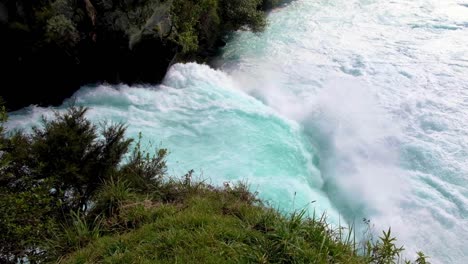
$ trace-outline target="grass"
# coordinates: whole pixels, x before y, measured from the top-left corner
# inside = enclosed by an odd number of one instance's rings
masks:
[[[275,210],[264,206],[242,184],[234,187],[216,188],[202,184],[195,185],[173,181],[163,184],[156,198],[134,196],[133,200],[121,202],[118,213],[105,221],[101,226],[103,234],[86,246],[67,255],[61,259],[59,263],[280,263],[398,263],[399,258],[388,244],[380,242],[370,246],[368,254],[358,254],[357,246],[349,234],[343,234],[343,228],[332,229],[323,215],[319,218],[305,216],[305,210],[288,215],[282,215]],[[393,246],[390,233],[385,233],[386,237]]]

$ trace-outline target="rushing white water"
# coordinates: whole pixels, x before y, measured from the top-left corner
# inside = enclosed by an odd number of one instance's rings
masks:
[[[104,119],[128,122],[131,137],[141,131],[147,140],[170,149],[169,166],[173,175],[180,175],[192,168],[203,178],[219,185],[226,181],[245,180],[265,199],[284,211],[308,206],[320,212],[326,210],[332,222],[346,221],[350,223],[366,217],[380,230],[390,226],[411,254],[420,249],[430,255],[432,263],[468,263],[468,29],[468,2],[464,0],[327,0],[297,0],[282,8],[273,11],[269,17],[269,27],[262,33],[238,32],[232,36],[216,64],[220,70],[197,64],[173,65],[162,85],[155,87],[102,86],[82,89],[75,95],[77,103],[92,107],[88,117],[97,121]],[[52,109],[31,107],[11,114],[9,128],[28,128],[39,122],[41,115],[52,115]]]

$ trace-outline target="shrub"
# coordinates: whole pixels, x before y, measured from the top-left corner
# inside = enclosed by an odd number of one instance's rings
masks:
[[[2,186],[0,189],[0,263],[18,263],[19,260],[25,257],[32,261],[42,258],[44,254],[43,250],[44,246],[43,242],[45,237],[51,237],[59,227],[53,216],[57,207],[54,200],[49,194],[48,190],[42,186],[19,192],[13,192]]]
[[[0,174],[0,257],[12,262],[25,257],[32,260],[43,253],[43,240],[51,234],[58,223],[65,221],[72,217],[71,212],[86,211],[92,197],[103,181],[109,179],[118,169],[118,165],[126,152],[131,141],[124,136],[125,127],[119,124],[108,126],[102,129],[100,138],[95,127],[85,118],[86,108],[78,107],[72,107],[63,114],[57,114],[54,121],[43,120],[43,128],[35,128],[30,136],[17,132],[7,139],[1,134]]]
[[[202,50],[210,49],[214,46],[217,39],[227,32],[240,29],[244,27],[252,29],[254,31],[262,31],[266,25],[266,15],[262,10],[263,0],[174,0],[171,11],[173,24],[175,29],[171,37],[181,48],[181,54],[197,53],[202,47]]]
[[[65,48],[69,48],[73,47],[78,43],[80,39],[80,35],[73,22],[68,18],[60,14],[61,15],[56,15],[48,19],[46,27],[46,40],[49,42],[55,43],[60,46]]]
[[[44,129],[35,128],[32,137],[33,141],[32,150],[39,164],[36,170],[36,177],[44,179],[51,179],[56,196],[66,208],[73,211],[86,209],[88,200],[98,188],[102,181],[109,179],[116,169],[123,156],[127,151],[131,140],[125,138],[125,127],[120,124],[103,127],[101,132],[102,138],[98,138],[97,129],[85,118],[86,108],[78,107],[71,107],[64,115],[57,114],[55,120],[50,121],[44,120]]]
[[[137,192],[146,193],[150,192],[160,185],[163,177],[166,174],[167,168],[165,160],[168,154],[167,149],[156,149],[155,154],[151,155],[147,150],[142,150],[141,142],[142,136],[140,133],[134,148],[126,164],[121,168],[121,177],[124,177],[129,184],[129,186]]]
[[[259,10],[262,4],[262,0],[222,0],[223,20],[228,30],[236,30],[244,26],[248,27],[254,31],[259,31],[263,30],[266,25],[266,17],[264,12]]]
[[[280,5],[285,0],[263,0],[262,6],[262,10],[269,10]]]

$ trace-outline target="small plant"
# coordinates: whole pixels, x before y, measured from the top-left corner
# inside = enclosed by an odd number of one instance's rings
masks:
[[[371,241],[367,241],[366,247],[365,249],[366,255],[368,259],[368,263],[385,264],[395,264],[400,262],[401,258],[400,253],[405,250],[403,246],[399,247],[396,246],[396,238],[391,236],[391,228],[389,228],[388,231],[383,231],[383,234],[374,245]]]
[[[194,170],[192,170],[194,169],[190,170],[184,175],[183,184],[183,185],[187,187],[191,187],[192,185],[192,181]]]
[[[231,184],[227,182],[224,185],[226,192],[238,198],[242,201],[252,204],[261,201],[257,198],[257,194],[256,192],[254,193],[250,192],[249,188],[247,183],[241,181],[231,186]]]
[[[165,160],[168,154],[168,150],[163,148],[159,149],[156,149],[156,154],[150,154],[148,150],[143,150],[141,144],[142,135],[140,132],[138,138],[127,162],[122,169],[122,174],[135,191],[144,193],[155,190],[161,183],[163,177],[167,171],[166,161]]]
[[[415,262],[417,264],[430,264],[430,262],[426,260],[429,258],[429,257],[424,254],[424,253],[420,251],[418,252],[417,253],[418,256]]]
[[[73,22],[62,14],[51,17],[47,22],[46,31],[46,37],[47,41],[55,43],[62,47],[70,47],[70,48],[74,46],[78,43],[80,39],[80,35]]]
[[[128,184],[125,180],[111,178],[111,179],[104,182],[102,187],[98,192],[95,199],[95,205],[93,211],[101,213],[107,216],[117,214],[120,207],[124,201],[127,201],[134,197]]]
[[[90,242],[100,237],[101,229],[101,219],[97,217],[92,221],[88,223],[85,216],[79,212],[71,212],[71,218],[68,224],[62,226],[62,230],[57,232],[53,238],[48,240],[47,244],[48,244],[49,255],[58,257],[67,253],[73,250],[78,250],[83,247],[84,247]]]

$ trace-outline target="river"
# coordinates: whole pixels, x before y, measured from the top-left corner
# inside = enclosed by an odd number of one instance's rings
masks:
[[[296,209],[307,208],[318,213],[326,212],[331,223],[362,226],[362,218],[369,219],[377,232],[389,227],[412,256],[418,250],[423,250],[433,263],[468,263],[468,2],[464,0],[327,0],[298,0],[270,12],[267,30],[256,34],[244,31],[233,33],[212,67],[191,63],[173,65],[160,86],[101,86],[81,88],[72,99],[78,104],[91,107],[87,117],[97,122],[104,120],[128,123],[128,136],[136,137],[140,131],[148,148],[166,147],[170,150],[169,175],[179,176],[193,168],[198,179],[217,185],[227,182],[244,181],[272,206],[286,212]],[[40,123],[41,116],[52,117],[54,109],[31,106],[10,114],[9,128],[27,129]],[[67,101],[58,110],[65,108]]]

